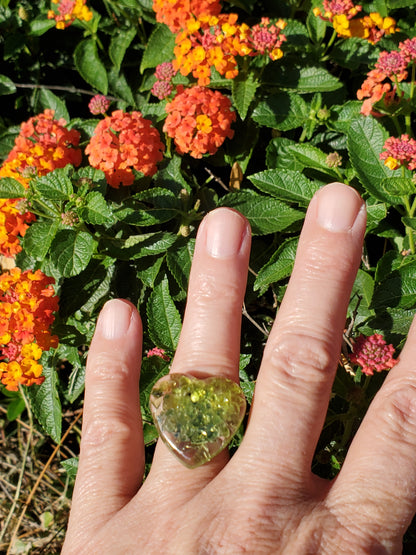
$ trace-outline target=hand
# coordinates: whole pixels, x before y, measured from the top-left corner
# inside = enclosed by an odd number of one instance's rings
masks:
[[[128,301],[110,300],[100,314],[88,357],[81,454],[64,554],[89,554],[274,554],[401,553],[402,537],[410,522],[416,507],[416,325],[412,326],[407,344],[370,408],[350,448],[342,469],[335,481],[326,481],[311,473],[311,462],[325,417],[338,360],[350,292],[360,260],[366,218],[364,204],[353,188],[334,183],[320,190],[310,203],[300,240],[294,270],[266,346],[258,378],[249,424],[242,444],[230,461],[226,450],[204,466],[190,470],[181,465],[159,440],[151,471],[143,486],[144,452],[138,392],[141,345],[141,323],[137,311]],[[241,315],[250,246],[250,229],[245,219],[232,209],[220,208],[208,214],[199,227],[183,328],[171,372],[186,373],[196,369],[209,375],[221,375],[238,381],[238,370]]]

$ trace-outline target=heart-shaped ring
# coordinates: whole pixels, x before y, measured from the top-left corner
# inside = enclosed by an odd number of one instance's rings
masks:
[[[244,417],[246,408],[246,402],[244,394],[240,387],[233,381],[222,377],[211,377],[200,379],[190,375],[176,374],[168,374],[156,382],[152,389],[150,396],[150,409],[159,435],[168,447],[183,464],[189,468],[195,468],[211,460],[227,446],[237,431]]]

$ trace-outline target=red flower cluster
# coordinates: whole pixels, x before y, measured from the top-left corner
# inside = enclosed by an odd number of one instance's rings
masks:
[[[394,170],[402,166],[406,167],[410,170],[416,169],[416,140],[410,137],[406,134],[402,134],[400,138],[393,137],[389,137],[386,141],[383,147],[386,150],[380,154],[380,159],[385,160],[384,164],[392,170]]]
[[[55,19],[56,24],[56,28],[62,30],[69,26],[77,19],[81,21],[90,21],[93,16],[92,10],[91,12],[86,5],[86,0],[52,0],[52,3],[56,5],[56,11],[52,10],[49,10],[48,15],[48,19]]]
[[[202,15],[210,16],[219,14],[221,10],[220,0],[153,0],[153,9],[156,14],[156,21],[166,24],[174,34],[186,27],[186,23],[189,18],[193,16],[197,18]]]
[[[81,134],[75,130],[67,130],[65,119],[55,120],[53,110],[45,110],[43,113],[31,118],[26,122],[22,123],[20,132],[15,141],[15,145],[0,169],[0,178],[10,177],[19,181],[23,186],[28,187],[29,177],[45,175],[57,168],[64,168],[67,164],[80,165],[82,157],[81,149],[77,148]],[[21,251],[19,236],[24,236],[29,223],[35,219],[34,215],[20,206],[18,199],[0,200],[0,253],[6,256],[13,256]]]
[[[164,349],[158,347],[154,347],[147,352],[147,358],[154,356],[161,358],[161,359],[169,362],[170,358],[166,353]]]
[[[46,276],[40,270],[23,272],[18,268],[14,268],[0,275],[0,346],[2,363],[0,361],[0,380],[8,390],[16,391],[19,384],[28,385],[43,383],[42,370],[42,365],[38,362],[43,352],[58,345],[58,337],[50,335],[49,328],[54,320],[54,312],[58,310],[58,299],[52,286],[54,279]]]
[[[227,137],[232,138],[234,134],[230,124],[236,120],[236,114],[231,109],[231,100],[219,92],[200,86],[196,86],[186,89],[178,88],[178,92],[173,101],[167,104],[166,109],[168,114],[163,129],[174,141],[179,154],[189,153],[193,158],[201,158],[205,153],[214,154],[222,144]]]
[[[141,113],[136,111],[127,114],[121,110],[117,110],[99,122],[85,152],[89,155],[89,163],[95,168],[100,169],[105,173],[108,184],[116,189],[121,185],[128,186],[134,182],[133,168],[148,176],[154,175],[157,170],[157,163],[163,159],[164,146],[160,139],[159,133],[152,125],[151,121],[143,118]]]
[[[391,344],[387,345],[382,335],[378,334],[373,335],[368,337],[360,335],[354,344],[353,352],[350,356],[350,359],[353,364],[357,364],[362,367],[362,372],[367,375],[373,375],[374,371],[379,372],[391,369],[398,361],[393,358],[394,348]]]
[[[367,76],[361,87],[357,92],[357,98],[361,100],[365,99],[360,112],[365,115],[372,113],[373,105],[383,99],[385,105],[388,106],[395,100],[398,83],[404,80],[408,77],[408,65],[416,60],[416,37],[399,43],[399,49],[390,52],[382,51],[375,65],[376,69],[370,71]]]

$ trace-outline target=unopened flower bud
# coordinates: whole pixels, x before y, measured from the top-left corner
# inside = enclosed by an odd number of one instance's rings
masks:
[[[342,157],[339,153],[335,152],[328,154],[325,161],[326,165],[330,168],[334,168],[339,167],[342,165]]]
[[[109,99],[103,95],[95,95],[90,101],[88,105],[89,111],[90,109],[91,114],[96,115],[105,114],[107,111],[111,103]]]
[[[69,212],[62,213],[61,216],[61,220],[64,225],[71,226],[71,227],[78,223],[78,218],[75,212],[71,211],[67,211]]]

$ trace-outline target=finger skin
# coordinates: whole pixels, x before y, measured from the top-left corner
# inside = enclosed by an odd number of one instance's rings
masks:
[[[301,235],[294,268],[286,293],[267,343],[257,382],[249,426],[236,462],[242,460],[249,466],[258,459],[265,480],[280,483],[284,475],[284,487],[296,491],[296,482],[302,488],[310,475],[312,458],[324,420],[339,356],[349,297],[360,260],[366,219],[364,203],[355,190],[345,185],[334,183],[319,190],[310,204]],[[292,477],[288,482],[286,474]]]
[[[406,344],[400,356],[399,363],[391,370],[382,387],[374,399],[350,447],[342,469],[328,499],[328,506],[337,506],[337,511],[352,520],[358,506],[368,527],[387,545],[397,543],[411,522],[416,506],[416,373],[415,369],[416,351],[416,320],[414,320],[410,330]]]
[[[87,362],[81,448],[79,464],[67,537],[67,543],[73,546],[79,544],[107,521],[135,495],[143,479],[144,465],[144,445],[139,400],[139,379],[142,343],[142,327],[140,317],[135,307],[126,300],[113,300],[107,302],[101,312],[90,348]]]
[[[222,376],[238,382],[242,306],[245,292],[251,237],[250,227],[246,219],[236,211],[226,208],[219,208],[208,214],[199,227],[189,283],[187,302],[183,325],[177,350],[171,368],[171,373],[189,373],[198,377]],[[177,495],[188,494],[186,486],[199,488],[222,468],[228,459],[228,452],[223,452],[208,464],[196,469],[188,470],[159,441],[150,473],[155,477],[153,483],[160,483],[171,471],[176,476],[181,492]]]

